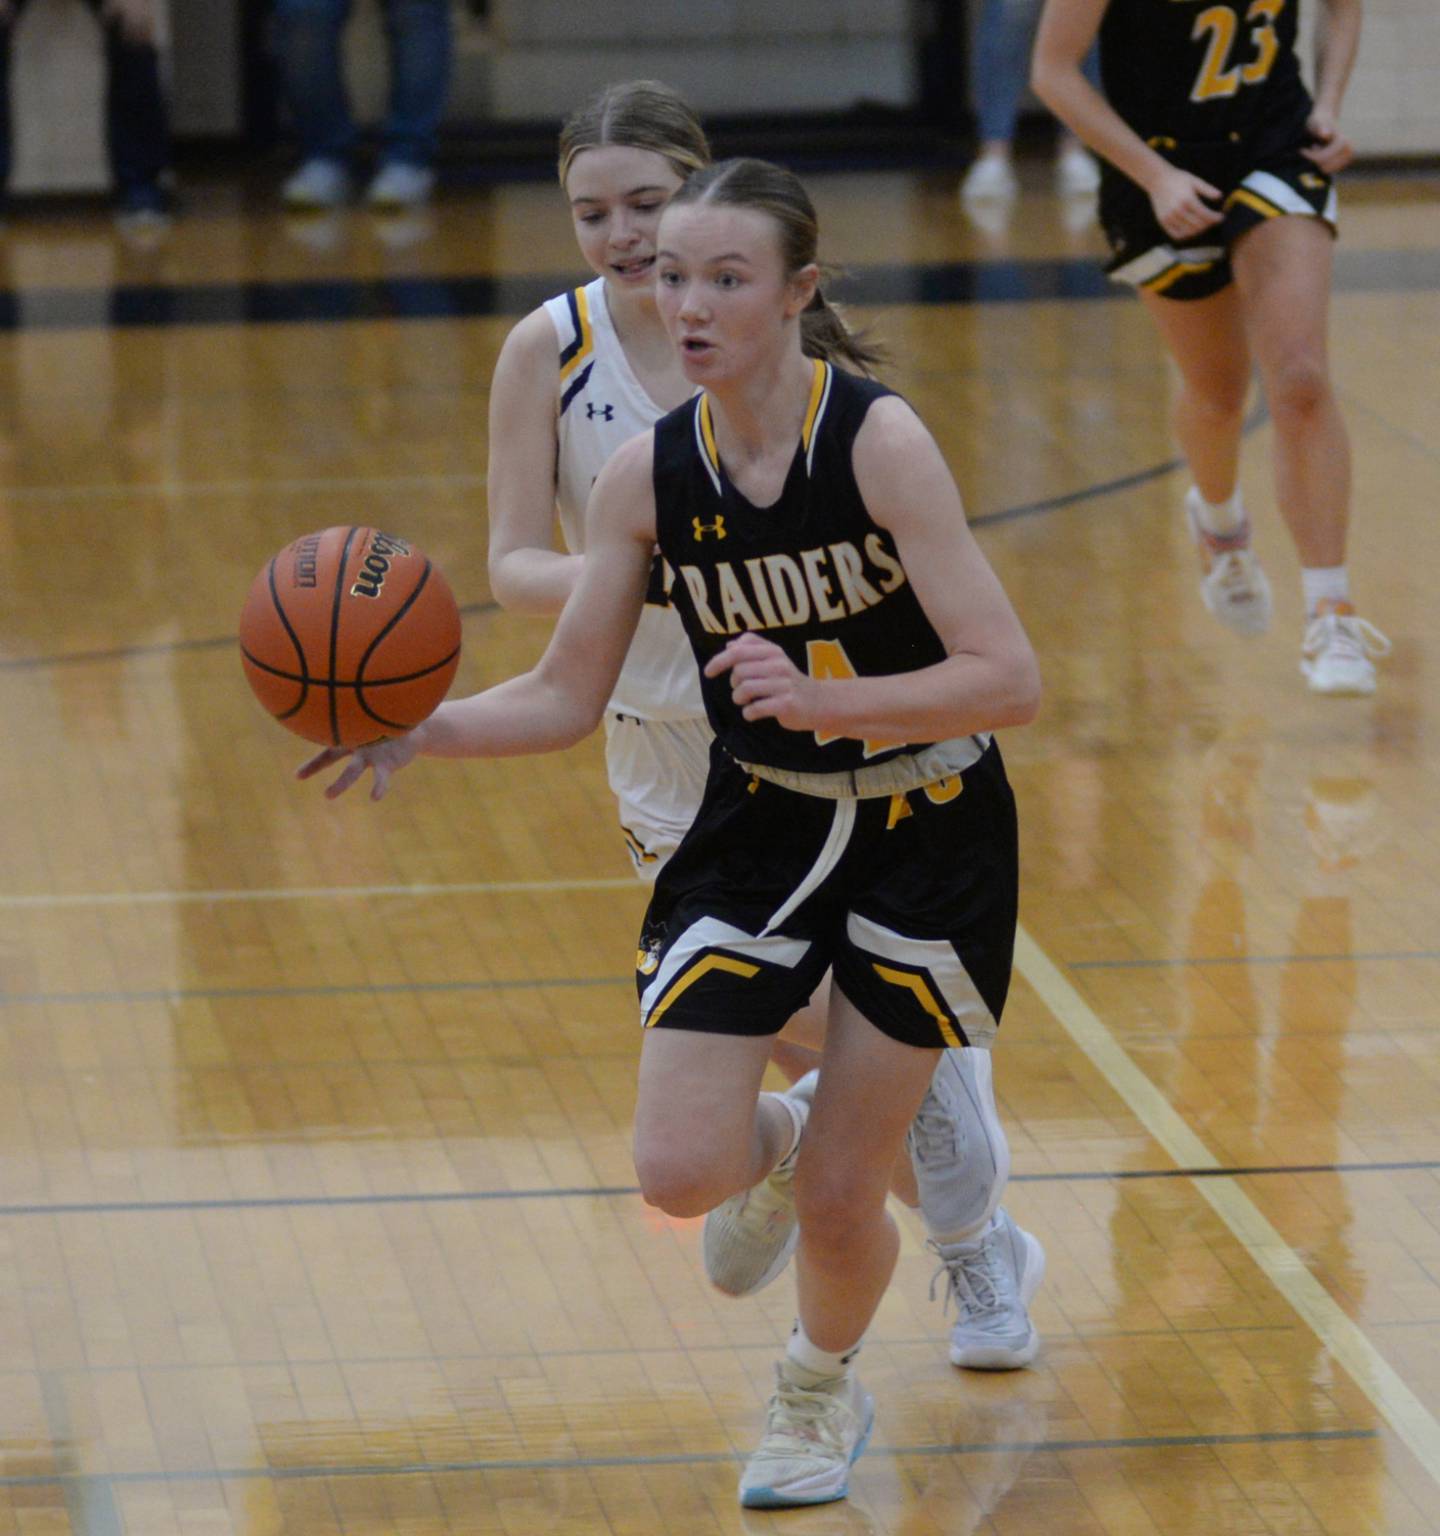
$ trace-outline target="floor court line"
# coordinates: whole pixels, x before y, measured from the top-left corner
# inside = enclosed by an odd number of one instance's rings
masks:
[[[9,486],[4,493],[7,499],[67,504],[84,499],[120,499],[125,500],[206,495],[304,494],[316,492],[412,490],[453,486],[467,489],[485,486],[487,474],[478,471],[390,476],[243,478],[221,481],[105,482],[69,486],[61,484]]]
[[[1349,963],[1377,961],[1416,961],[1440,958],[1440,950],[1424,949],[1400,951],[1354,951],[1342,953],[1207,956],[1077,961],[1066,967],[1072,971],[1101,971],[1175,969],[1195,967],[1222,967]]]
[[[1351,1320],[1239,1186],[1226,1176],[1196,1177],[1192,1184],[1262,1271],[1348,1373],[1434,1481],[1440,1484],[1440,1424],[1377,1350],[1361,1328]],[[1132,1060],[1082,996],[1021,925],[1017,933],[1015,965],[1057,1021],[1159,1145],[1181,1167],[1217,1171],[1221,1166],[1211,1151]]]
[[[625,1198],[640,1197],[639,1185],[584,1186],[414,1191],[344,1195],[234,1195],[180,1199],[0,1204],[0,1221],[12,1219],[237,1212],[259,1210],[325,1209],[476,1205],[506,1202]],[[1438,1164],[1401,1164],[1145,1170],[1099,1170],[1070,1173],[1011,1173],[1009,1184],[1117,1183],[1154,1180],[1320,1175],[1357,1175],[1401,1171],[1435,1171]],[[383,1130],[349,1138],[353,1142],[386,1134]],[[254,1145],[257,1138],[246,1135],[245,1144]]]
[[[129,1485],[413,1477],[433,1477],[481,1472],[526,1471],[582,1472],[604,1468],[722,1465],[743,1461],[747,1453],[738,1450],[715,1452],[680,1452],[665,1454],[485,1459],[405,1463],[250,1466],[95,1473],[31,1473],[0,1475],[0,1490],[91,1483],[109,1488]],[[1373,1440],[1374,1430],[1328,1430],[1226,1435],[1201,1435],[1091,1439],[871,1445],[867,1454],[872,1458],[939,1457],[1004,1453],[1051,1454],[1114,1450],[1149,1451],[1182,1447],[1215,1447]]]
[[[402,885],[353,885],[322,887],[290,887],[253,889],[165,890],[55,894],[0,894],[0,910],[51,909],[124,906],[187,905],[234,902],[273,902],[387,897],[416,897],[601,891],[639,888],[634,876],[587,879],[579,878]]]
[[[605,1348],[540,1348],[436,1351],[396,1354],[346,1352],[345,1363],[350,1368],[432,1365],[441,1358],[449,1366],[501,1361],[641,1359],[674,1359],[675,1344],[626,1344]],[[284,1371],[334,1365],[335,1354],[296,1354],[282,1358],[249,1358],[241,1362],[184,1361],[143,1359],[108,1362],[84,1361],[45,1366],[45,1374],[56,1379],[126,1376],[175,1376],[235,1375],[243,1372]],[[1232,1437],[1250,1442],[1273,1434],[1288,1439],[1327,1439],[1374,1440],[1381,1435],[1375,1428],[1301,1431],[1261,1431]],[[1160,1327],[1147,1329],[1089,1330],[1073,1344],[1081,1348],[1097,1341],[1134,1340],[1174,1341],[1174,1328]],[[1212,1336],[1228,1339],[1241,1334],[1273,1336],[1295,1332],[1294,1326],[1251,1325],[1234,1328],[1227,1326],[1187,1329],[1185,1338]],[[687,1340],[682,1351],[689,1356],[734,1356],[738,1347],[731,1341],[704,1344]],[[885,1349],[935,1349],[935,1334],[886,1338]],[[769,1342],[737,1346],[769,1361],[774,1358]],[[10,1375],[34,1376],[34,1371],[16,1367]],[[1397,1326],[1416,1328],[1431,1324],[1409,1323]],[[1125,1444],[1140,1444],[1139,1437]]]

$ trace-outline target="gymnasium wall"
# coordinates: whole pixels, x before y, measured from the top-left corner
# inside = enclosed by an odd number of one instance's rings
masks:
[[[456,122],[557,117],[601,81],[647,74],[670,80],[707,112],[843,110],[861,99],[903,107],[916,93],[914,33],[925,8],[914,0],[580,0],[492,0],[483,21],[457,3],[457,62],[449,119]],[[12,188],[17,191],[94,189],[105,185],[100,116],[101,74],[95,24],[81,0],[31,0],[17,28],[11,76],[16,138]],[[1440,155],[1440,0],[1366,0],[1365,36],[1346,111],[1346,124],[1363,155]],[[225,136],[240,127],[240,7],[247,0],[158,0],[167,16],[177,133]],[[385,97],[385,57],[374,0],[358,0],[346,40],[347,71],[360,115],[373,118]]]

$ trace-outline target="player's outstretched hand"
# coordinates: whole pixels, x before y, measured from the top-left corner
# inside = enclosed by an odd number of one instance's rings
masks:
[[[772,718],[788,729],[802,730],[816,728],[817,681],[800,672],[781,647],[752,632],[741,633],[705,665],[705,675],[713,678],[730,671],[732,698],[742,709],[743,718],[750,721]]]
[[[1307,128],[1313,140],[1312,144],[1300,151],[1328,175],[1336,174],[1350,164],[1354,156],[1354,145],[1340,130],[1335,115],[1326,109],[1316,106],[1307,120]]]
[[[1224,213],[1212,204],[1222,202],[1222,192],[1196,175],[1172,166],[1149,192],[1156,219],[1168,235],[1175,239],[1192,238],[1221,221]]]
[[[327,747],[301,765],[296,772],[297,779],[305,780],[346,759],[350,759],[340,774],[325,790],[326,799],[335,799],[352,787],[368,769],[374,773],[370,796],[373,802],[380,800],[386,794],[392,776],[414,759],[419,748],[412,731],[396,737],[383,739],[354,748]]]

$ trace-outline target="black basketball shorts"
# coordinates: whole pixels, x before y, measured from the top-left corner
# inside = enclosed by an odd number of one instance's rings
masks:
[[[1173,163],[1215,185],[1223,193],[1223,221],[1187,240],[1171,240],[1155,217],[1149,198],[1136,184],[1108,167],[1102,178],[1100,216],[1112,256],[1105,270],[1112,279],[1174,300],[1201,299],[1220,291],[1232,281],[1230,251],[1244,233],[1270,219],[1291,214],[1320,218],[1334,234],[1337,226],[1337,198],[1332,179],[1301,153],[1299,141],[1273,150],[1248,151],[1241,140],[1219,144],[1188,144],[1153,138],[1150,144]]]
[[[807,1001],[828,968],[846,997],[885,1034],[915,1047],[988,1046],[993,1039],[1009,987],[1017,917],[1018,857],[1015,806],[998,748],[993,744],[964,772],[900,795],[830,801],[752,777],[716,744],[704,802],[689,832],[658,877],[637,954],[637,985],[643,1026],[742,1035],[773,1035]]]

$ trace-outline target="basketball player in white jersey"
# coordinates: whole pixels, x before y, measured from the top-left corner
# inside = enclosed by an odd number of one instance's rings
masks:
[[[491,587],[499,604],[518,613],[558,615],[579,577],[585,543],[584,510],[591,486],[612,453],[694,393],[655,306],[654,234],[664,205],[690,174],[711,160],[697,117],[675,92],[653,81],[610,86],[568,119],[561,132],[559,168],[581,251],[597,277],[585,286],[556,296],[518,323],[503,346],[491,388],[489,490]],[[921,1211],[959,1313],[949,1338],[952,1363],[974,1369],[1015,1369],[1031,1362],[1039,1346],[1026,1308],[1044,1273],[1044,1248],[999,1206],[1009,1171],[1009,1150],[994,1103],[989,1052],[948,1049],[910,1131],[908,1162],[896,1166],[896,1193]],[[669,572],[657,558],[640,623],[605,716],[607,775],[619,807],[622,832],[638,876],[650,884],[690,827],[705,789],[713,740],[690,647],[668,593]],[[731,1295],[751,1294],[781,1274],[795,1246],[793,1155],[764,1183],[720,1206],[705,1221],[706,1270],[716,1287]],[[798,1128],[809,1114],[823,1014],[814,1005],[795,1018],[773,1051],[776,1062],[796,1083],[782,1098]],[[861,346],[848,361],[862,372],[871,357]],[[553,548],[557,512],[566,550]]]

